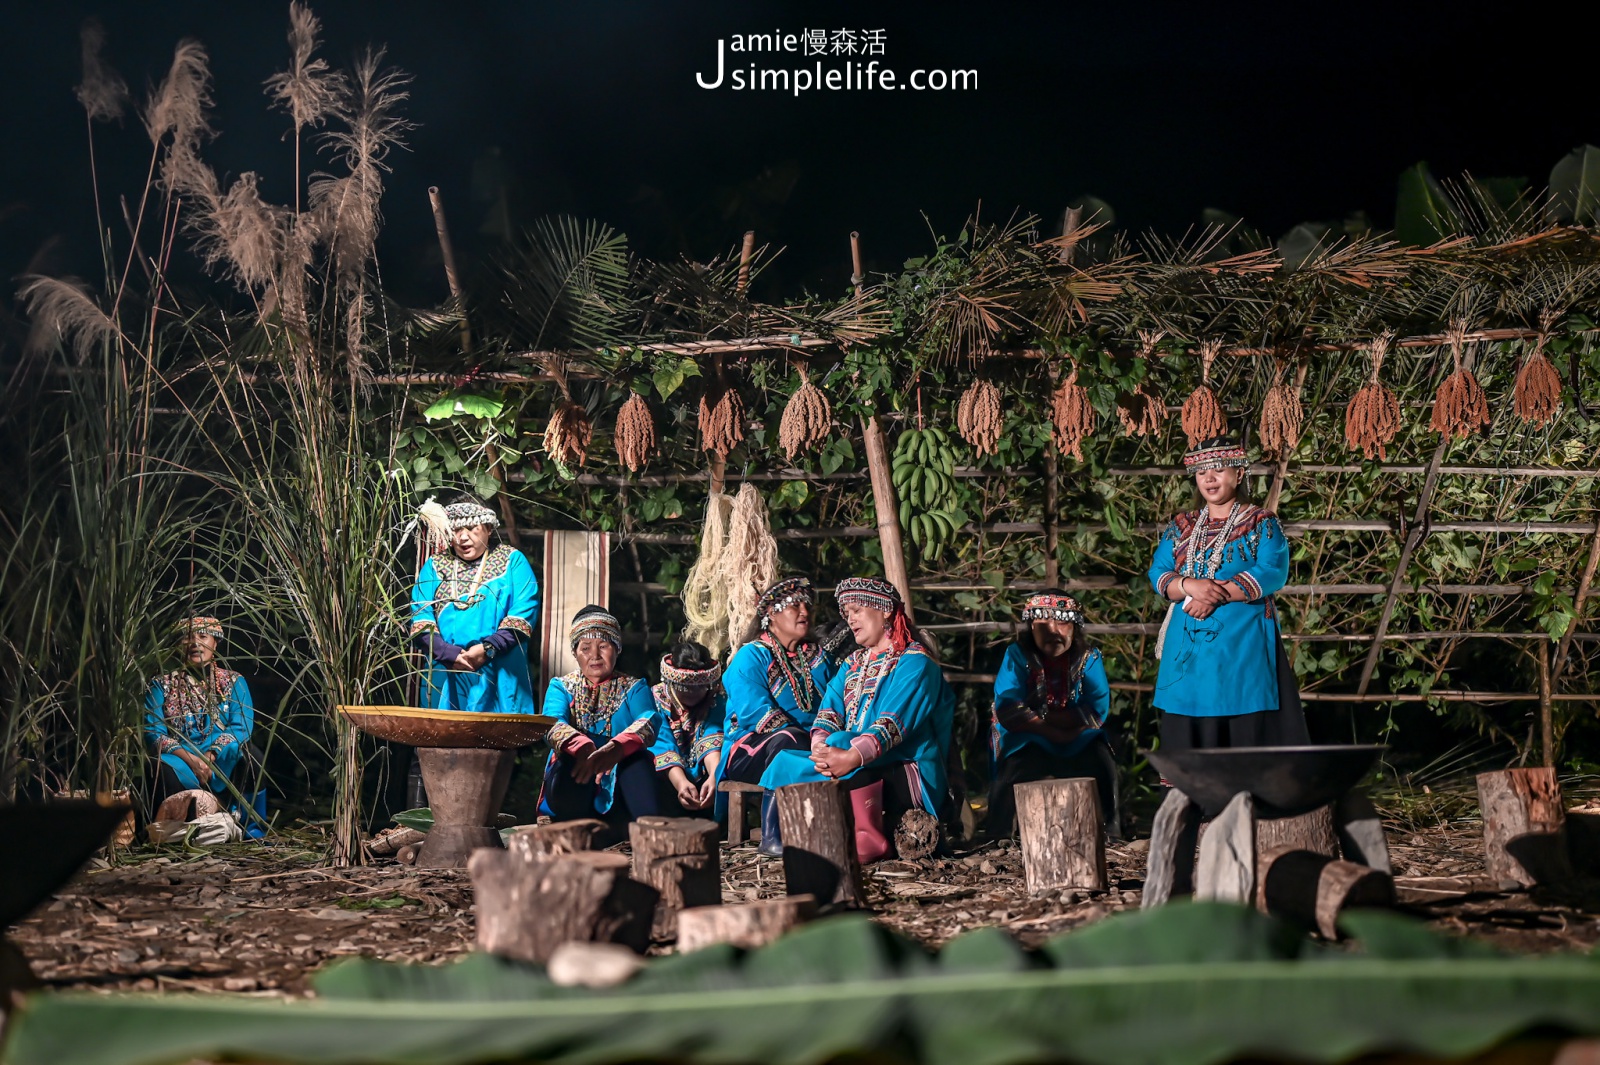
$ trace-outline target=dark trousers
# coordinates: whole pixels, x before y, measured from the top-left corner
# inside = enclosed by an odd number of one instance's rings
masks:
[[[246,744],[243,749],[230,781],[246,799],[253,802],[258,783],[263,756],[262,752],[252,744]],[[155,793],[152,810],[168,797],[186,789],[179,780],[174,770],[158,757],[153,760],[156,767]],[[231,794],[225,790],[218,797],[225,807],[234,802]],[[221,772],[214,768],[213,774]]]
[[[1102,734],[1084,748],[1067,757],[1057,756],[1039,745],[1030,743],[998,763],[990,792],[986,828],[992,836],[1009,836],[1015,829],[1015,809],[1014,788],[1016,784],[1051,779],[1090,777],[1096,781],[1104,822],[1110,834],[1120,835],[1116,762],[1108,742]]]
[[[1277,675],[1280,709],[1235,715],[1199,717],[1163,712],[1159,724],[1161,747],[1167,750],[1177,750],[1246,747],[1279,747],[1307,745],[1311,742],[1296,677],[1280,638],[1277,651]]]
[[[742,738],[728,750],[723,779],[758,785],[767,767],[777,754],[787,750],[809,750],[810,741],[808,732],[798,726],[789,727],[769,733],[751,733]]]
[[[572,778],[572,769],[575,763],[571,755],[561,754],[553,758],[544,781],[544,797],[555,822],[599,817],[616,827],[642,816],[655,816],[658,812],[653,759],[648,751],[640,751],[622,760],[616,767],[612,808],[603,814],[597,810],[598,786],[594,783],[579,783]]]

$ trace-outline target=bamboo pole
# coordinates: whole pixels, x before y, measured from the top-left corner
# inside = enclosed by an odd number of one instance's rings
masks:
[[[1594,538],[1591,542],[1589,554],[1573,602],[1573,619],[1558,645],[1551,672],[1553,677],[1558,679],[1567,665],[1572,636],[1582,615],[1584,601],[1590,593],[1597,567],[1600,562],[1600,521],[1596,522]]]
[[[1059,562],[1058,557],[1059,535],[1059,494],[1058,475],[1059,467],[1054,440],[1046,442],[1044,461],[1044,491],[1045,583],[1046,587],[1059,587]]]
[[[1539,683],[1540,721],[1542,764],[1546,767],[1555,767],[1555,758],[1552,701],[1552,682],[1549,641],[1542,641],[1537,644]]]
[[[459,304],[462,299],[462,290],[451,238],[449,233],[440,190],[437,186],[429,186],[428,193],[436,227],[437,238],[440,244],[447,283],[452,297]],[[461,327],[463,352],[470,352],[472,348],[470,327],[463,305]]]

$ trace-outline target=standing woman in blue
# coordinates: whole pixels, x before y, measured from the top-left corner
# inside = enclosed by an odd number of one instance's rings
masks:
[[[239,779],[237,771],[253,730],[253,704],[248,685],[240,674],[216,665],[215,655],[224,631],[218,618],[201,616],[187,619],[179,624],[179,651],[183,658],[183,667],[154,679],[145,699],[144,738],[158,761],[157,802],[176,792],[204,788],[223,794],[230,779],[244,793],[253,785]]]
[[[500,521],[495,513],[475,500],[465,498],[442,509],[448,524],[448,549],[438,551],[423,564],[412,592],[412,641],[430,657],[421,692],[424,707],[444,710],[537,714],[526,649],[538,617],[538,586],[531,566],[520,552],[494,539]]]
[[[1083,632],[1085,618],[1080,601],[1063,590],[1049,589],[1029,596],[1020,615],[1025,627],[1005,654],[995,679],[990,743],[994,775],[989,798],[986,829],[994,837],[1010,836],[1014,828],[1014,788],[1018,783],[1089,776],[1097,781],[1102,816],[1111,835],[1120,833],[1116,764],[1102,726],[1110,704],[1110,688],[1100,650],[1090,646]]]
[[[1298,745],[1310,742],[1295,676],[1282,647],[1273,595],[1287,582],[1289,559],[1287,540],[1276,517],[1245,499],[1240,488],[1248,462],[1243,447],[1225,437],[1205,441],[1184,456],[1203,503],[1198,509],[1176,515],[1161,535],[1148,576],[1156,592],[1171,603],[1155,650],[1160,662],[1153,704],[1161,711],[1160,734],[1163,749]]]
[[[614,671],[621,644],[620,622],[602,607],[587,605],[574,616],[568,638],[579,669],[549,682],[543,713],[557,720],[545,737],[553,753],[545,769],[543,798],[556,821],[601,817],[615,829],[636,818],[658,813],[653,757],[649,750],[655,740],[656,706],[645,680]]]
[[[947,763],[953,728],[954,694],[906,616],[900,594],[891,583],[875,578],[850,578],[836,586],[836,599],[858,645],[831,684],[810,731],[810,751],[785,751],[774,758],[760,781],[769,790],[796,783],[838,779],[849,793],[854,817],[857,855],[864,864],[884,858],[891,848],[884,828],[886,814],[895,819],[917,809],[937,820],[942,814],[947,791]]]
[[[721,669],[709,649],[696,641],[678,642],[660,662],[661,682],[650,689],[656,707],[655,740],[651,748],[656,774],[658,804],[670,816],[702,816],[713,807],[722,748],[726,702],[720,683]]]

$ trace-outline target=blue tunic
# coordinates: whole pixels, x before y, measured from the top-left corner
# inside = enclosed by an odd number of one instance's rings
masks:
[[[812,732],[827,731],[827,745],[847,749],[857,737],[870,737],[880,753],[866,764],[869,768],[907,762],[915,768],[921,783],[920,804],[934,816],[940,815],[947,787],[946,762],[952,735],[955,698],[938,665],[918,644],[912,644],[883,671],[884,655],[870,659],[865,649],[857,650],[832,680]],[[796,783],[830,780],[815,770],[809,751],[788,750],[776,755],[763,775],[760,786],[769,789]]]
[[[581,673],[574,673],[552,680],[547,689],[543,713],[557,720],[545,737],[549,745],[558,755],[566,744],[581,734],[598,746],[625,734],[637,736],[643,748],[649,749],[655,741],[656,706],[644,680],[618,673],[600,685],[598,691],[586,684]],[[612,808],[616,771],[611,768],[597,778],[596,811],[603,814]]]
[[[816,716],[816,705],[808,713],[800,710],[792,687],[776,667],[773,652],[761,639],[744,644],[734,656],[722,679],[727,700],[726,745],[730,746],[751,732],[772,732],[793,724],[809,730]],[[839,664],[816,645],[809,645],[811,650],[809,670],[819,696],[827,691],[839,668]]]
[[[181,670],[158,677],[147,692],[145,703],[144,737],[151,749],[175,775],[185,790],[202,787],[193,769],[175,753],[179,748],[211,757],[219,771],[211,774],[210,789],[221,794],[238,764],[253,730],[253,703],[247,683],[237,672],[215,667],[205,680]]]
[[[1153,701],[1158,709],[1175,715],[1209,717],[1279,710],[1277,658],[1280,637],[1272,595],[1287,583],[1289,556],[1287,540],[1275,515],[1249,504],[1225,545],[1215,579],[1242,588],[1247,601],[1223,603],[1206,619],[1191,618],[1177,603],[1167,628]],[[1225,521],[1211,519],[1206,508],[1177,515],[1161,534],[1148,575],[1152,585],[1160,596],[1181,576],[1205,576],[1202,560],[1188,558],[1187,541],[1198,520],[1206,521],[1201,531],[1202,550],[1222,531]]]
[[[518,634],[516,643],[473,672],[450,670],[442,662],[430,661],[421,692],[424,707],[462,711],[534,714],[538,710],[529,672],[527,645],[538,617],[538,585],[531,567],[523,554],[503,544],[487,552],[479,562],[464,562],[452,554],[436,555],[424,563],[412,593],[412,637],[424,632],[436,632],[445,640],[465,649],[504,629]]]
[[[1066,710],[1070,720],[1102,722],[1109,711],[1110,688],[1099,649],[1090,649],[1081,661],[1081,667],[1070,680],[1071,688],[1059,701],[1050,693],[1035,693],[1026,653],[1019,644],[1013,643],[1007,650],[994,682],[994,707],[1010,702],[1032,705],[1036,713],[1043,709],[1035,703],[1048,702],[1052,718]],[[1070,757],[1104,734],[1101,727],[1087,727],[1069,743],[1062,744],[1035,733],[1005,728],[996,713],[991,724],[991,754],[997,764],[1032,743],[1059,757]],[[1078,718],[1071,717],[1072,711],[1077,711]]]
[[[722,752],[726,697],[720,688],[707,694],[704,715],[693,729],[680,732],[673,727],[673,701],[667,685],[663,682],[650,689],[656,710],[653,725],[655,739],[651,747],[656,772],[666,772],[675,767],[684,770],[691,781],[698,784],[706,779],[705,759],[711,754]]]

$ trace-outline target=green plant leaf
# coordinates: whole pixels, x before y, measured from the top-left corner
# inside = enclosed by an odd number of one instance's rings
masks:
[[[1569,224],[1592,225],[1600,218],[1600,148],[1586,144],[1573,150],[1553,167],[1549,181],[1550,190],[1549,211],[1555,221]]]
[[[1433,176],[1425,162],[1420,162],[1401,174],[1398,184],[1395,231],[1397,239],[1407,245],[1422,246],[1432,244],[1455,233],[1460,227],[1444,190]]]
[[[496,398],[467,393],[444,396],[424,410],[423,416],[427,421],[445,420],[461,415],[465,415],[485,419],[492,419],[498,417],[504,409],[504,401]]]

